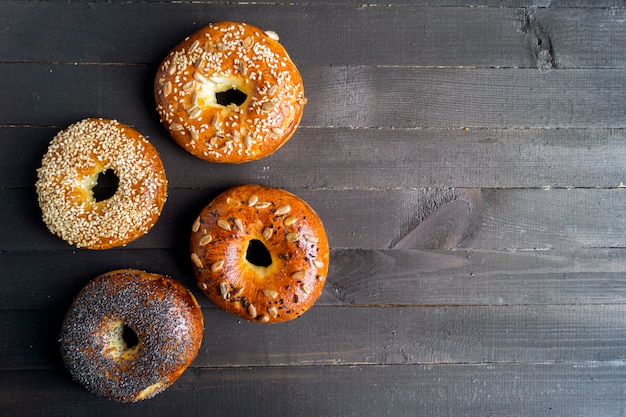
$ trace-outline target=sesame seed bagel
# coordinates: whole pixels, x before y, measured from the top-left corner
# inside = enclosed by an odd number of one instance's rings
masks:
[[[184,40],[169,53],[159,67],[155,79],[154,91],[157,108],[163,123],[174,140],[186,150],[197,157],[211,162],[240,163],[259,159],[275,152],[293,135],[302,116],[305,99],[301,75],[280,42],[275,32],[265,31],[246,23],[220,22],[210,24]]]
[[[167,182],[162,162],[155,148],[136,130],[114,120],[102,119],[85,119],[72,125],[57,134],[51,142],[39,168],[36,188],[43,219],[50,231],[74,246],[100,250],[125,245],[148,232],[157,221],[166,200]],[[112,170],[118,179],[116,192],[109,198],[98,201],[94,196],[93,190],[97,183],[99,175]]]
[[[64,320],[60,337],[61,354],[65,364],[73,378],[94,394],[121,402],[135,402],[153,397],[167,388],[180,376],[196,357],[202,341],[203,327],[203,318],[201,310],[194,296],[179,282],[163,275],[128,269],[111,271],[96,278],[84,287],[75,299]]]
[[[327,237],[321,220],[315,212],[306,202],[284,190],[255,185],[241,185],[225,191],[204,208],[192,226],[191,245],[191,258],[199,286],[209,299],[225,310],[248,320],[266,323],[284,322],[298,317],[311,307],[321,294],[327,274],[329,261],[329,249]]]

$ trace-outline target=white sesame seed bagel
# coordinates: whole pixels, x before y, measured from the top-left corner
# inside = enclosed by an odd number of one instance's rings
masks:
[[[314,304],[322,292],[327,274],[329,262],[329,249],[327,237],[321,219],[308,204],[296,196],[284,190],[256,185],[242,185],[230,189],[221,194],[202,210],[192,227],[191,245],[191,259],[199,287],[209,299],[226,311],[248,320],[264,323],[284,322],[300,316]]]
[[[167,182],[162,162],[155,148],[138,131],[114,120],[92,118],[80,121],[59,132],[51,142],[39,168],[36,188],[43,219],[50,231],[76,247],[101,250],[125,245],[148,232],[158,220],[166,199]],[[114,194],[101,200],[96,199],[93,192],[100,175],[112,171],[118,183],[113,186]]]
[[[162,122],[174,140],[186,150],[197,157],[211,162],[240,163],[259,159],[275,152],[293,135],[301,118],[306,100],[300,73],[281,44],[275,32],[265,31],[246,23],[220,22],[210,24],[184,40],[169,53],[159,67],[155,79],[154,92],[157,106]]]
[[[109,272],[93,279],[80,292],[73,302],[64,319],[59,341],[62,358],[72,377],[96,395],[121,402],[133,402],[151,398],[164,390],[177,380],[197,356],[203,338],[203,317],[201,309],[192,293],[179,282],[164,275],[129,269],[123,269]]]

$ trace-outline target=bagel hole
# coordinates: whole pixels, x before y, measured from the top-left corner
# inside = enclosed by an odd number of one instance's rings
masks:
[[[119,185],[119,178],[116,174],[112,169],[108,169],[100,173],[99,173],[96,181],[96,185],[91,189],[93,195],[96,202],[104,201],[114,196],[118,189]]]
[[[259,239],[253,239],[249,241],[248,247],[246,253],[246,260],[252,264],[256,266],[263,267],[269,267],[272,263],[272,258],[270,253],[266,246]]]
[[[247,95],[243,92],[235,88],[230,89],[222,92],[216,92],[215,94],[217,103],[223,106],[227,106],[231,104],[238,106],[242,105],[247,99]]]
[[[122,340],[124,341],[127,350],[136,347],[139,343],[139,339],[137,333],[130,327],[126,325],[124,325],[122,331]]]

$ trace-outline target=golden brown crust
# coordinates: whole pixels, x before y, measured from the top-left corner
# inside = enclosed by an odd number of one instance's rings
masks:
[[[225,191],[204,208],[192,226],[191,245],[191,258],[199,286],[210,300],[225,310],[248,320],[268,323],[283,322],[298,317],[314,304],[322,291],[328,270],[329,258],[328,240],[321,220],[315,212],[306,202],[284,190],[255,185],[241,185]],[[271,264],[261,264],[248,253],[250,242],[262,243],[271,256]]]
[[[211,162],[240,163],[259,159],[276,151],[293,135],[302,116],[305,99],[301,75],[273,31],[264,31],[246,23],[218,22],[207,26],[185,39],[169,53],[159,67],[155,78],[154,91],[158,111],[165,126],[174,140],[186,150],[197,157]],[[233,88],[245,94],[245,101],[233,100],[233,96],[218,100],[216,93],[223,93]]]
[[[155,148],[138,131],[114,120],[92,118],[83,120],[58,133],[51,143],[39,169],[36,187],[43,218],[50,231],[75,246],[101,250],[124,245],[147,233],[158,219],[167,197],[167,182],[162,162]],[[97,202],[91,190],[95,184],[99,174],[112,169],[119,179],[118,189],[111,198]]]
[[[96,395],[122,402],[133,402],[153,397],[171,385],[195,359],[201,345],[203,333],[203,318],[201,309],[192,293],[177,281],[166,276],[132,269],[124,269],[110,272],[95,278],[84,287],[74,301],[64,320],[60,338],[61,352],[65,365],[75,379]],[[125,327],[132,330],[136,336],[134,346],[130,346],[123,333]]]

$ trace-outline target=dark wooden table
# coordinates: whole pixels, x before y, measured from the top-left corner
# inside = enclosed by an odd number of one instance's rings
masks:
[[[626,3],[617,0],[533,1],[520,0],[348,2],[330,0],[322,3],[138,2],[0,2],[0,400],[1,416],[108,416],[116,414],[151,416],[625,416],[626,410]],[[308,100],[301,126],[289,143],[269,158],[239,166],[212,164],[196,159],[174,144],[158,121],[151,87],[158,62],[183,38],[208,23],[222,20],[244,21],[277,32],[302,74]],[[201,208],[227,187],[245,182],[285,188],[308,201],[323,218],[331,243],[331,265],[326,287],[318,303],[301,318],[285,324],[265,325],[243,322],[217,309],[196,288],[187,251],[190,226]],[[172,275],[194,291],[202,305],[206,324],[203,346],[195,362],[173,386],[153,399],[130,405],[99,399],[73,381],[60,362],[57,340],[61,321],[72,299],[87,281],[104,272],[124,266]],[[169,198],[159,222],[149,234],[125,247],[101,252],[76,249],[49,233],[42,221],[34,190],[36,171],[52,137],[67,125],[87,117],[116,118],[146,134],[162,156],[170,184]]]

